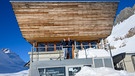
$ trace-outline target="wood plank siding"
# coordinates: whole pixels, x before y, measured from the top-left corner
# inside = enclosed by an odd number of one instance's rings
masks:
[[[110,35],[113,26],[113,22],[117,8],[118,2],[11,2],[15,14],[21,31],[23,36],[26,40],[30,42],[34,40],[38,42],[58,42],[64,38],[70,37],[71,39],[79,41],[96,40],[97,40],[100,38],[104,38]]]

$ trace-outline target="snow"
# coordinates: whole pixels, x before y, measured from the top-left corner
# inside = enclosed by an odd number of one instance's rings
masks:
[[[3,49],[3,52],[6,53],[10,53],[10,50],[8,49]]]
[[[116,37],[114,38],[121,37],[122,37],[127,34],[130,29],[134,27],[135,27],[135,22],[134,24],[135,20],[135,14],[133,15],[126,20],[125,19],[122,23],[118,24],[115,26],[113,28],[111,36]]]
[[[125,71],[118,71],[111,68],[102,67],[98,68],[91,68],[86,66],[82,68],[80,72],[79,72],[74,76],[135,76],[135,73],[129,73]]]
[[[118,53],[122,52],[131,53],[135,53],[135,49],[134,51],[135,47],[131,45],[134,45],[135,41],[135,36],[129,37],[131,38],[123,38],[125,36],[131,28],[134,28],[135,26],[134,21],[135,23],[135,14],[133,15],[126,20],[119,24],[118,23],[115,27],[114,26],[111,34],[107,39],[111,46],[113,46],[117,49],[114,49],[114,51],[112,50],[113,53],[115,50],[115,53],[120,52]],[[116,40],[115,41],[116,38],[122,38],[124,39]]]
[[[114,41],[113,44],[115,44],[115,48],[117,44],[117,47],[117,49],[112,50],[113,54],[118,53],[124,52],[129,53],[135,53],[135,49],[134,51],[135,47],[134,45],[135,41],[135,36],[129,38],[127,39],[117,41],[119,42]],[[121,46],[123,44],[121,43],[127,44],[123,47],[119,48],[118,46]],[[132,45],[133,45],[133,46],[132,47]]]
[[[111,68],[102,67],[98,68],[93,68],[85,66],[85,67],[82,68],[80,72],[79,72],[74,76],[135,76],[135,73],[129,73],[123,70],[119,71],[115,70]],[[25,70],[20,72],[14,73],[0,74],[0,76],[28,76],[28,71],[30,70]]]
[[[12,73],[0,74],[0,76],[28,76],[28,70],[25,70],[20,72],[14,73]]]
[[[79,55],[78,58],[86,58],[86,55],[87,55],[88,58],[99,57],[110,57],[110,55],[107,51],[103,49],[99,49],[89,48],[90,49],[83,50],[79,50],[78,55]],[[85,53],[86,50],[86,54]]]

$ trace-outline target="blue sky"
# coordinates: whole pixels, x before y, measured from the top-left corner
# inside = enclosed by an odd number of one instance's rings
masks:
[[[10,0],[0,0],[0,49],[4,48],[8,48],[12,51],[18,54],[25,62],[29,61],[29,57],[28,52],[31,51],[31,45],[23,38],[18,25],[16,18],[11,5],[9,1]],[[135,0],[120,0],[119,6],[118,7],[117,14],[122,10],[120,9],[124,9],[126,7],[133,7],[134,3],[135,5]]]

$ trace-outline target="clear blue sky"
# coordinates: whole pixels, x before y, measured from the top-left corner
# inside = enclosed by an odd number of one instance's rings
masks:
[[[8,48],[12,51],[18,54],[25,62],[29,61],[29,57],[28,52],[32,50],[31,49],[32,46],[23,38],[18,25],[16,18],[11,5],[9,1],[10,0],[0,0],[0,49],[4,48]],[[122,8],[123,9],[126,7],[133,7],[134,3],[135,5],[135,0],[120,0],[120,1],[117,12],[118,14]]]

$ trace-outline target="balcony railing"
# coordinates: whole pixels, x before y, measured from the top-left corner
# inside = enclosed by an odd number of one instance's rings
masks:
[[[49,60],[60,60],[64,59],[63,53],[63,49],[62,51],[63,47],[61,46],[55,46],[55,50],[56,49],[54,52],[53,48],[54,50],[54,46],[50,46],[46,47],[33,47],[31,48],[31,52],[29,52],[31,59],[30,57],[31,61]],[[75,45],[73,46],[72,47],[72,52],[73,54],[71,55],[75,55],[72,57],[77,58],[78,58],[78,54],[79,50],[80,50],[84,49],[85,51],[86,59],[87,57],[86,50],[85,49],[89,48],[93,48],[98,49],[102,47],[103,49],[102,45],[82,45],[84,46],[80,45]],[[53,49],[49,51],[47,49]]]

